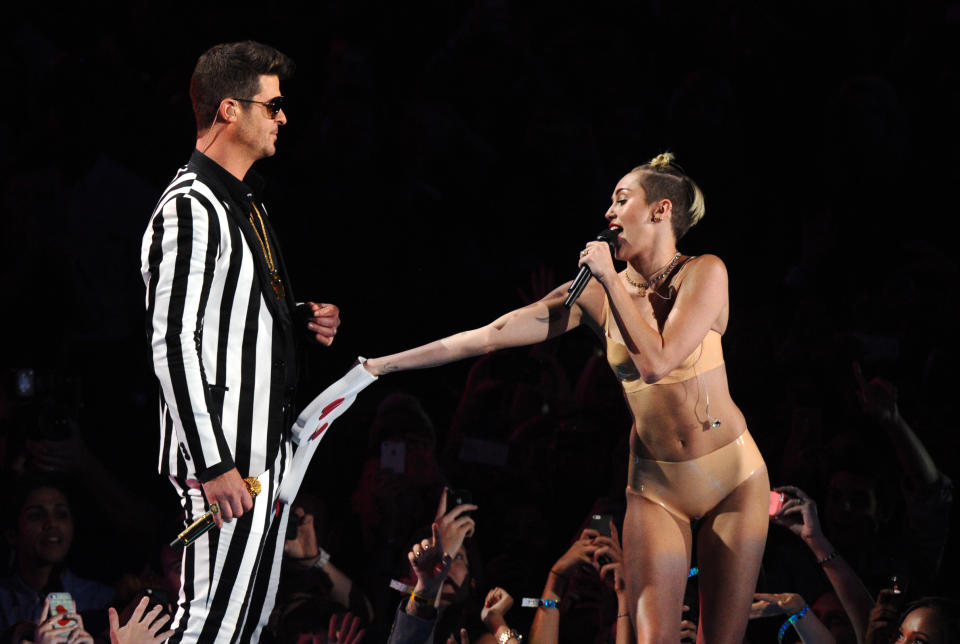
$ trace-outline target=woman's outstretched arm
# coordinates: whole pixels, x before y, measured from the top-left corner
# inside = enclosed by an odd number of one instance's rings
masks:
[[[401,352],[377,358],[368,359],[364,364],[368,371],[375,376],[397,371],[432,367],[505,348],[534,344],[557,336],[579,325],[584,315],[584,305],[602,303],[602,292],[599,286],[594,282],[589,285],[575,305],[569,309],[562,306],[570,283],[559,286],[539,301],[510,312],[482,327],[466,331]]]

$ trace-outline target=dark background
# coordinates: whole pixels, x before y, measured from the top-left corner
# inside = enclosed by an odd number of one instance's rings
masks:
[[[800,408],[820,410],[826,435],[853,428],[873,440],[856,415],[851,360],[899,385],[902,408],[943,469],[957,479],[955,420],[956,263],[953,258],[960,112],[960,3],[924,1],[532,2],[462,1],[264,3],[201,8],[146,0],[118,6],[21,4],[5,11],[0,48],[5,93],[0,102],[2,365],[68,375],[82,391],[81,425],[90,447],[126,482],[159,508],[174,501],[156,474],[156,393],[143,328],[143,289],[139,271],[140,238],[160,191],[191,153],[195,130],[187,89],[196,56],[214,43],[251,38],[273,45],[296,60],[297,76],[283,88],[291,103],[275,157],[257,164],[270,183],[266,196],[298,298],[336,302],[344,321],[334,349],[312,348],[303,389],[307,399],[344,371],[356,355],[381,355],[483,323],[529,300],[534,275],[558,285],[574,274],[578,250],[600,229],[613,185],[631,168],[668,149],[706,193],[707,217],[678,244],[685,254],[716,253],[731,273],[731,322],[724,343],[731,388],[764,452],[780,451]],[[419,396],[441,434],[451,420],[470,362],[427,372],[396,375],[370,389],[334,429],[314,468],[315,488],[344,513],[367,447],[365,428],[383,395],[399,389]],[[587,332],[556,342],[555,351],[574,378],[596,344]]]

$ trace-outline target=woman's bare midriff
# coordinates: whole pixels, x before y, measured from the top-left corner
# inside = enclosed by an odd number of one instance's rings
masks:
[[[664,461],[686,461],[708,454],[736,439],[746,428],[744,416],[729,396],[725,368],[723,364],[701,375],[683,382],[653,386],[626,396],[634,421],[630,439],[631,456]],[[709,391],[709,420],[706,413],[706,391]],[[712,426],[717,418],[721,421],[718,427]]]

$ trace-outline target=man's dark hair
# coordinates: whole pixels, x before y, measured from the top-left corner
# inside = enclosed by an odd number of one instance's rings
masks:
[[[226,98],[250,98],[260,91],[259,76],[264,75],[276,75],[282,81],[293,75],[295,65],[291,58],[271,47],[254,41],[237,42],[215,45],[200,56],[191,77],[190,94],[198,130],[202,131],[212,126],[221,101]]]

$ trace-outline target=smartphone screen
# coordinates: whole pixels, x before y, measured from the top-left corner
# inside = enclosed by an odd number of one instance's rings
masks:
[[[785,500],[785,494],[771,489],[769,499],[769,516],[774,516],[781,510]]]

